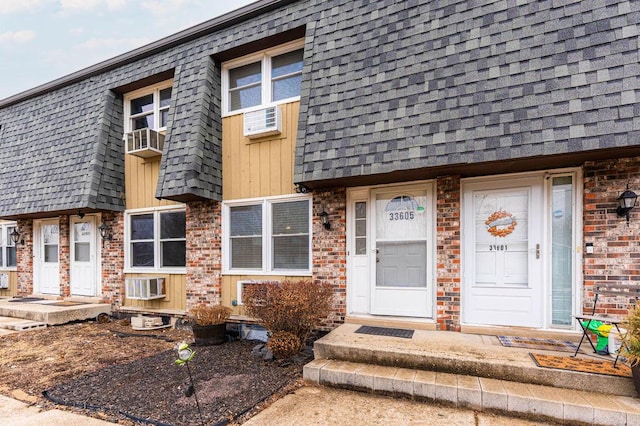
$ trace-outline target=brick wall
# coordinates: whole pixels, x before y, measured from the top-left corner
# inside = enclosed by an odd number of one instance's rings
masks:
[[[343,323],[346,315],[346,188],[338,188],[330,191],[313,193],[313,222],[312,257],[313,281],[319,283],[328,282],[333,286],[335,296],[333,306],[333,312],[325,324],[326,328],[334,328],[338,325]],[[319,214],[324,210],[328,213],[331,226],[330,231],[324,228]]]
[[[102,281],[102,298],[107,303],[111,303],[114,310],[123,305],[124,297],[124,214],[115,212],[102,212],[102,221],[112,227],[112,241],[99,239],[99,244],[101,244],[102,257],[101,261]]]
[[[437,288],[436,317],[438,328],[442,330],[460,331],[460,289],[461,281],[460,258],[460,176],[448,176],[437,179],[437,195],[436,216],[437,230],[436,234],[437,260]]]
[[[584,163],[584,243],[593,243],[594,254],[584,254],[583,276],[584,280],[583,295],[583,309],[585,313],[592,311],[594,296],[593,291],[595,285],[605,283],[636,284],[640,285],[640,208],[637,207],[630,212],[630,221],[628,225],[625,218],[619,217],[616,213],[617,199],[629,184],[629,189],[640,195],[640,157],[636,157]],[[627,313],[630,301],[625,298],[609,298],[599,298],[598,306],[601,314],[623,315]]]
[[[186,279],[187,285],[186,304],[187,310],[201,302],[212,304],[221,304],[221,207],[220,203],[211,201],[193,202],[187,205],[186,216],[187,272]]]
[[[69,216],[59,216],[59,232],[58,236],[59,264],[60,288],[60,295],[66,297],[70,296],[70,239]]]
[[[16,248],[17,264],[17,289],[18,295],[26,296],[33,293],[33,220],[21,220],[23,219],[17,221],[18,229],[21,235],[20,238],[25,243],[19,243]]]

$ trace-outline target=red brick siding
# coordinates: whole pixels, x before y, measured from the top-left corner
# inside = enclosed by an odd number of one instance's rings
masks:
[[[210,304],[221,304],[221,271],[222,267],[221,252],[221,203],[210,201],[188,203],[186,214],[186,248],[187,252],[186,301],[188,309],[202,302]]]
[[[70,295],[70,239],[69,216],[60,216],[59,219],[59,242],[58,240],[59,259],[60,295],[67,297]]]
[[[317,191],[313,193],[313,203],[312,228],[313,232],[312,243],[312,259],[313,281],[319,283],[328,282],[333,286],[335,295],[333,307],[333,313],[325,324],[327,328],[334,328],[345,321],[346,312],[346,188],[337,188],[330,191],[324,192]],[[324,210],[329,214],[330,230],[324,228],[319,214]]]
[[[123,305],[124,295],[124,214],[116,212],[103,212],[101,220],[111,228],[113,238],[112,241],[99,239],[99,244],[101,244],[101,258],[102,298],[116,309]]]
[[[594,297],[593,291],[596,284],[610,283],[631,284],[640,284],[640,208],[637,207],[630,212],[630,221],[628,226],[625,218],[619,217],[616,213],[617,199],[629,184],[630,190],[640,194],[640,157],[586,162],[584,166],[584,224],[583,235],[584,243],[593,243],[594,254],[584,254],[583,276],[584,280],[582,309],[586,313],[591,313]],[[601,298],[598,303],[600,314],[625,315],[631,301],[626,298]]]
[[[24,243],[19,243],[16,248],[17,264],[17,289],[18,295],[26,296],[33,293],[33,221],[29,219],[23,220],[21,219],[17,221],[18,230],[21,233],[20,238]]]
[[[436,230],[437,285],[436,320],[439,329],[460,331],[460,290],[461,280],[460,257],[460,176],[448,176],[437,179]]]

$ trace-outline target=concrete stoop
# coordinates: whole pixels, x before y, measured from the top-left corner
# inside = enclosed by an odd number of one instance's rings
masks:
[[[303,374],[306,381],[315,384],[390,395],[399,395],[426,401],[438,401],[457,406],[483,411],[503,412],[541,420],[550,419],[561,422],[594,425],[616,425],[627,426],[640,424],[640,403],[636,398],[602,394],[595,390],[591,392],[557,388],[549,386],[521,383],[503,380],[446,373],[323,359],[317,359],[305,365]]]
[[[501,346],[497,337],[443,331],[415,330],[411,339],[355,333],[359,325],[346,323],[340,326],[314,343],[315,360],[305,366],[303,374],[305,380],[313,384],[386,394],[395,394],[422,400],[432,400],[483,411],[495,411],[562,422],[595,425],[640,425],[640,399],[630,378],[537,367],[530,355],[531,350]],[[555,355],[570,356],[568,353],[551,352]]]
[[[61,300],[49,300],[29,302],[10,302],[8,298],[0,300],[0,317],[5,317],[24,320],[21,326],[16,325],[16,327],[23,327],[23,329],[36,328],[36,323],[47,325],[59,325],[75,321],[81,321],[90,319],[94,319],[103,314],[109,315],[111,311],[111,305],[102,303],[87,303],[70,306],[55,306]]]

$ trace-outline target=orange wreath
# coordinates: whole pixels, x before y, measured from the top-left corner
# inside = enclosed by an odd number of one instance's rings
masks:
[[[493,213],[489,216],[485,222],[488,228],[487,231],[491,234],[496,237],[505,237],[513,232],[516,226],[517,226],[517,222],[511,213],[509,213],[503,210],[500,210]],[[511,222],[507,227],[501,227],[505,225],[499,224],[493,224],[495,221],[506,218],[510,218]]]

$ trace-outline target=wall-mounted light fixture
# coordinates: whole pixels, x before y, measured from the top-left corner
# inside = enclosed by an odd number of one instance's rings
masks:
[[[619,196],[618,201],[618,206],[616,210],[617,215],[621,217],[626,217],[627,223],[628,225],[630,216],[629,212],[636,206],[637,197],[636,193],[630,190],[627,183],[627,189]]]
[[[84,219],[82,218],[86,215],[80,210],[78,210],[77,215],[80,219]]]
[[[326,230],[327,230],[331,229],[331,225],[329,221],[329,215],[323,208],[323,210],[319,215],[321,219],[322,224]]]
[[[24,244],[24,240],[21,240],[21,234],[16,226],[10,234],[11,241],[17,246],[19,244]]]
[[[113,239],[112,230],[111,226],[108,225],[103,221],[101,225],[98,228],[102,240],[107,240],[111,241]]]

